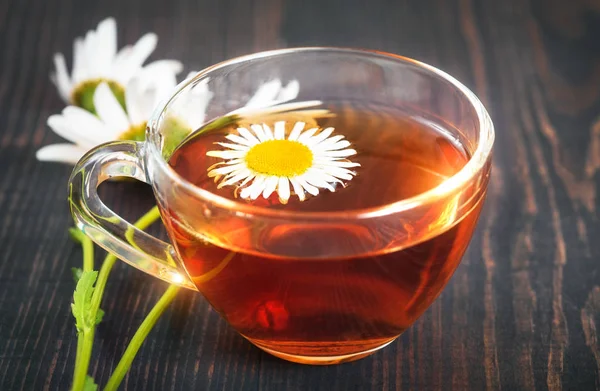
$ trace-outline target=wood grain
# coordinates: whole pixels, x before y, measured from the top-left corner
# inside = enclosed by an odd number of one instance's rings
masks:
[[[120,44],[131,43],[146,31],[156,31],[160,38],[154,58],[176,58],[188,65],[187,71],[250,52],[288,46],[313,45],[359,46],[393,52],[422,60],[449,72],[475,91],[490,110],[496,129],[494,168],[485,210],[464,261],[440,298],[398,341],[372,356],[354,363],[328,367],[311,367],[289,364],[259,351],[230,329],[197,293],[183,292],[156,326],[125,379],[123,390],[587,390],[600,389],[600,234],[598,189],[600,185],[600,0],[447,0],[397,1],[183,0],[81,1],[71,0],[4,0],[0,2],[0,328],[0,390],[68,390],[74,361],[76,338],[69,306],[73,285],[69,269],[81,263],[80,249],[66,235],[71,222],[66,202],[66,181],[71,170],[67,166],[35,162],[35,150],[60,139],[45,126],[46,118],[64,107],[49,79],[53,53],[63,51],[70,57],[73,39],[110,14],[118,19]],[[137,326],[166,286],[120,263],[110,278],[103,309],[108,313],[98,329],[90,372],[103,385]],[[132,183],[104,185],[100,193],[109,205],[131,221],[154,203],[147,185]],[[158,225],[152,233],[165,234]]]

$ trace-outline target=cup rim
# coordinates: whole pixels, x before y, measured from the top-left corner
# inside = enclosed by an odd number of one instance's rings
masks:
[[[316,47],[302,47],[271,50],[236,57],[205,68],[193,77],[178,84],[174,92],[156,107],[147,123],[145,144],[150,147],[150,152],[160,168],[172,180],[198,198],[217,206],[247,215],[277,218],[315,220],[366,219],[387,216],[417,208],[423,205],[434,202],[464,187],[482,170],[491,154],[495,136],[493,124],[489,115],[483,104],[473,92],[451,75],[435,67],[417,60],[391,53],[369,49],[338,47],[314,46]],[[214,71],[228,66],[258,59],[273,57],[295,53],[322,51],[381,57],[421,68],[447,81],[468,100],[474,109],[478,120],[479,132],[479,140],[476,148],[469,160],[459,171],[435,187],[414,196],[376,207],[352,209],[345,211],[320,211],[316,212],[290,211],[247,204],[226,198],[199,187],[188,181],[175,171],[162,156],[159,148],[154,141],[153,132],[157,134],[157,126],[162,116],[168,109],[172,101],[189,86],[199,80],[204,78]]]

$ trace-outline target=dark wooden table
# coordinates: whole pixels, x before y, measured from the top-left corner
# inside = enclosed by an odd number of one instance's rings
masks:
[[[80,265],[81,251],[66,234],[71,221],[66,202],[68,166],[37,162],[33,154],[40,146],[60,140],[46,127],[46,118],[64,107],[49,79],[52,55],[59,50],[70,54],[74,37],[82,34],[107,15],[118,18],[120,44],[131,43],[146,31],[155,31],[161,36],[154,58],[177,58],[193,70],[242,54],[280,47],[306,45],[337,45],[373,48],[413,57],[445,69],[474,90],[488,106],[496,126],[495,166],[486,207],[467,255],[444,293],[414,326],[389,347],[359,362],[327,367],[300,366],[275,359],[250,345],[225,324],[197,293],[182,293],[160,321],[139,354],[122,388],[130,390],[541,390],[600,390],[600,222],[599,218],[600,156],[600,0],[403,0],[340,1],[226,0],[111,0],[99,2],[76,0],[0,0],[0,390],[68,389],[75,356],[75,329],[69,306],[74,285],[69,268]],[[103,306],[107,314],[99,328],[90,370],[98,383],[104,384],[133,332],[167,286],[119,262],[111,277]],[[152,197],[145,184],[121,183],[102,188],[105,200],[125,217],[134,218],[152,206]]]

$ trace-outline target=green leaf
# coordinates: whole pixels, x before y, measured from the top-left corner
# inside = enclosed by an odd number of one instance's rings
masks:
[[[97,312],[95,321],[95,325],[99,324],[102,320],[105,314],[105,312],[103,310],[99,308]]]
[[[86,237],[85,235],[80,229],[75,227],[72,227],[68,229],[68,231],[72,239],[73,240],[78,243],[82,243],[83,239],[84,241]]]
[[[72,276],[74,280],[75,283],[77,284],[80,279],[83,272],[83,269],[74,267],[72,269],[71,267]]]
[[[83,273],[83,271],[81,268],[77,268],[73,267],[75,268],[71,268],[73,278],[76,283],[80,280]],[[102,320],[105,314],[105,313],[100,307],[97,311],[95,322],[95,325],[98,325]]]
[[[164,141],[162,149],[162,157],[168,160],[177,147],[192,133],[193,129],[188,128],[185,124],[173,117],[171,117],[166,119],[164,125],[162,125],[161,133],[164,135]],[[200,133],[204,133],[208,131],[223,127],[239,120],[239,116],[235,115],[230,115],[228,116],[220,117],[202,127]],[[195,133],[196,136],[199,133]]]
[[[97,391],[98,387],[93,378],[88,375],[86,377],[83,390],[86,391]]]
[[[90,330],[95,324],[96,316],[91,316],[91,299],[98,273],[97,271],[87,271],[82,273],[73,295],[73,302],[71,305],[73,315],[76,321],[76,326],[78,333]]]
[[[162,150],[162,154],[165,159],[168,159],[176,148],[180,145],[183,140],[193,131],[175,118],[168,118],[163,126],[161,131],[164,136],[164,141]]]

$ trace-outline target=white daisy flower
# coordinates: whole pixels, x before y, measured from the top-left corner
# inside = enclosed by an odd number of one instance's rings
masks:
[[[319,189],[327,189],[334,193],[336,183],[344,185],[343,181],[349,181],[357,174],[348,168],[359,167],[359,163],[349,161],[347,158],[356,154],[354,149],[349,148],[350,142],[344,139],[343,135],[332,136],[334,128],[330,127],[323,129],[316,127],[305,130],[305,122],[296,122],[287,136],[286,121],[277,121],[273,130],[266,124],[253,124],[249,128],[239,127],[236,134],[232,133],[226,136],[227,142],[215,143],[227,149],[207,152],[207,156],[225,160],[208,168],[208,176],[215,178],[219,188],[226,186],[236,186],[241,198],[255,200],[261,195],[266,199],[276,192],[281,203],[286,205],[293,191],[300,201],[306,200],[305,192],[315,196],[319,194]]]
[[[127,113],[123,108],[118,99],[111,90],[107,82],[102,82],[96,87],[93,97],[93,101],[97,114],[95,115],[84,109],[76,106],[68,106],[59,114],[50,116],[47,122],[50,128],[58,135],[73,143],[54,144],[46,146],[37,151],[36,156],[40,161],[54,161],[74,164],[89,150],[100,144],[115,140],[131,140],[144,141],[146,122],[155,106],[164,93],[157,85],[150,85],[140,78],[134,78],[128,83],[124,93],[127,109]]]
[[[53,161],[74,164],[89,150],[102,143],[118,140],[129,140],[144,141],[147,122],[156,105],[165,97],[172,93],[176,83],[174,74],[164,71],[160,82],[154,81],[154,70],[145,69],[130,80],[124,92],[126,112],[106,81],[101,82],[94,91],[93,102],[97,112],[95,115],[79,107],[69,106],[60,114],[50,116],[47,123],[55,133],[71,142],[45,146],[36,152],[36,157],[42,161]],[[168,130],[163,147],[163,155],[168,156],[185,137],[204,124],[207,107],[214,94],[208,88],[209,79],[204,79],[176,100],[170,112]],[[274,81],[278,87],[270,102],[264,94],[260,101],[266,106],[278,99],[294,99],[297,93],[291,94],[289,89],[281,87],[281,81]],[[248,102],[256,101],[255,97],[261,91],[262,86]],[[187,78],[194,76],[196,72],[191,72]]]
[[[154,50],[157,42],[157,35],[153,33],[144,34],[134,45],[127,45],[117,52],[117,38],[116,23],[113,18],[107,18],[99,23],[96,30],[91,30],[83,37],[76,38],[74,42],[73,55],[73,64],[71,74],[68,73],[65,58],[62,53],[55,54],[54,59],[56,71],[51,75],[51,79],[57,87],[60,95],[65,102],[95,113],[94,102],[94,90],[100,83],[105,82],[117,97],[122,106],[126,104],[124,94],[124,90],[128,83],[142,68],[143,64]],[[175,75],[182,70],[182,63],[172,60],[160,60],[147,65],[143,68],[153,72],[155,79],[161,78],[166,69]]]

